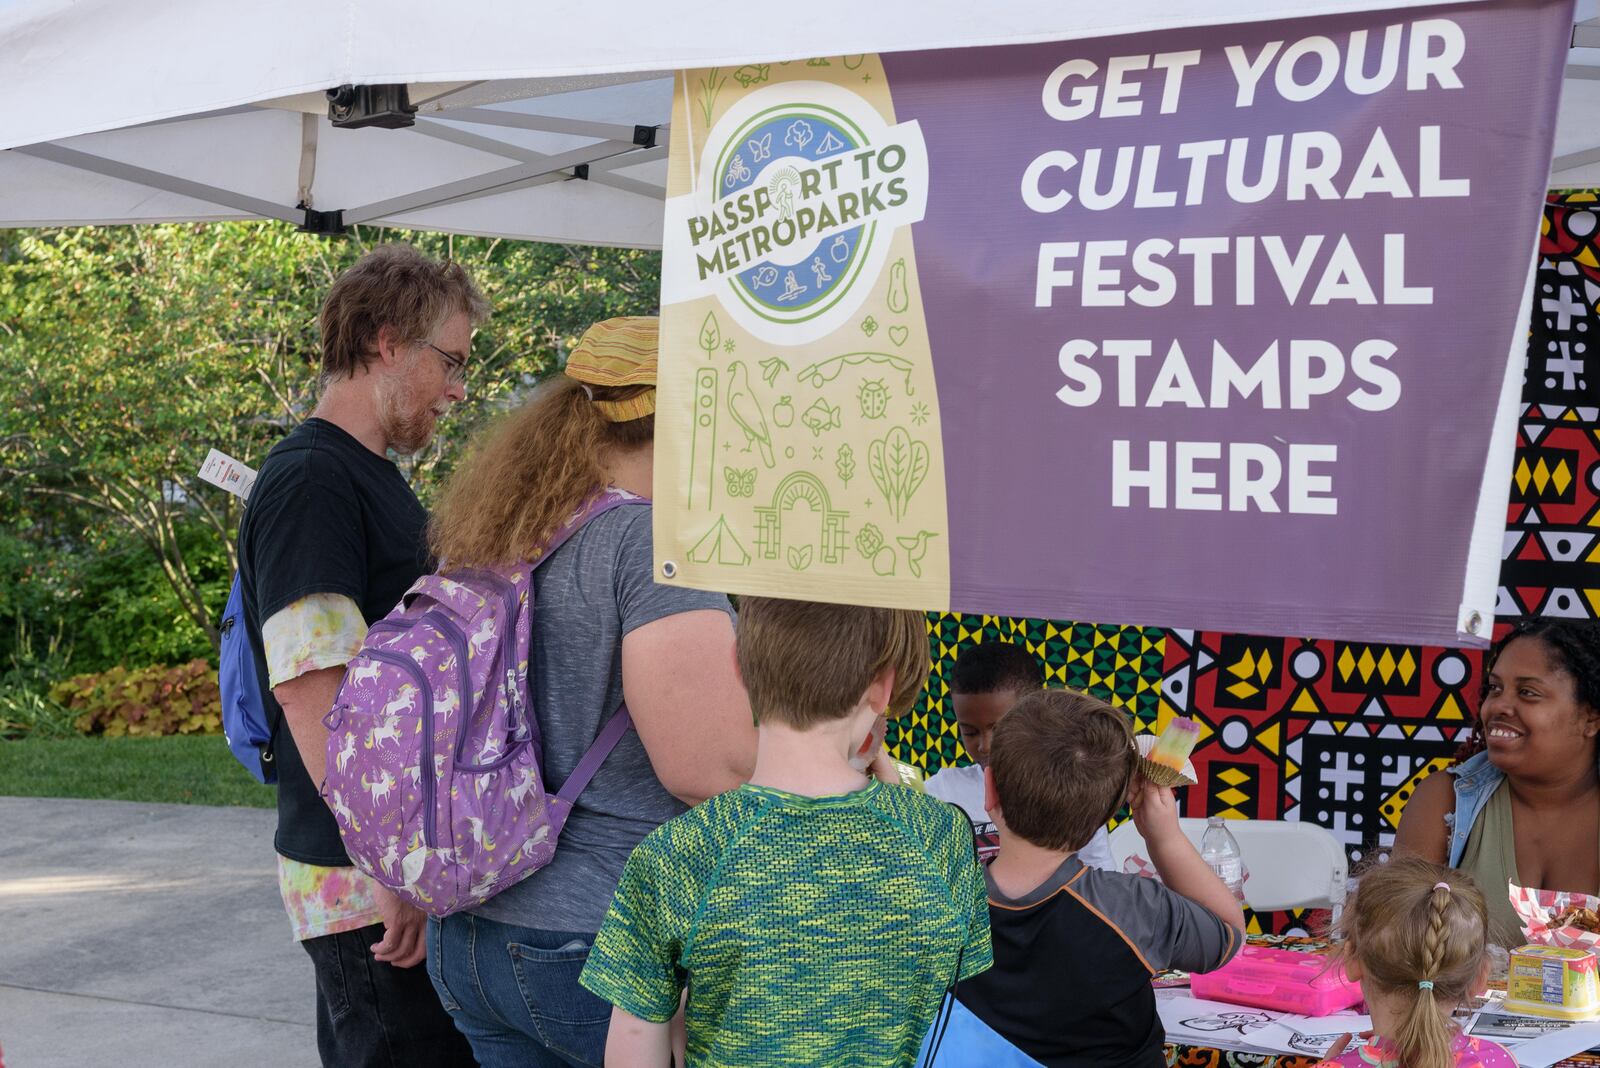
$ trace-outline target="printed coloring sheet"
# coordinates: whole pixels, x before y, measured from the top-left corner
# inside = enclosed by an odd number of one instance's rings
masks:
[[[1326,1017],[1313,1017],[1192,998],[1178,991],[1157,991],[1158,1010],[1169,1042],[1249,1052],[1268,1052],[1320,1057],[1342,1036],[1352,1034],[1351,1050],[1361,1046],[1360,1034],[1371,1027],[1370,1017],[1353,1013],[1342,1013]]]

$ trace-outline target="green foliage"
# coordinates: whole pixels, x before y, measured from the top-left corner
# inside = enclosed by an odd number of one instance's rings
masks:
[[[175,667],[154,666],[130,671],[120,666],[101,673],[78,675],[52,686],[49,697],[75,713],[74,726],[84,734],[104,734],[109,737],[209,733],[221,733],[221,701],[216,670],[203,659]]]
[[[205,632],[191,618],[167,580],[152,549],[131,537],[120,537],[97,552],[83,553],[71,598],[60,610],[74,639],[72,665],[77,672],[101,671],[119,665],[178,664],[204,658],[215,667],[217,655]],[[204,525],[190,520],[175,528],[201,599],[215,612],[225,603],[232,574],[226,544]]]
[[[318,366],[317,309],[334,277],[373,245],[388,240],[410,240],[427,253],[464,263],[496,309],[475,340],[466,400],[443,422],[436,444],[402,465],[426,502],[473,430],[542,375],[561,366],[581,331],[598,318],[656,310],[660,258],[654,253],[358,229],[351,237],[329,242],[269,222],[13,231],[0,234],[0,633],[21,622],[36,633],[70,633],[70,671],[101,670],[119,665],[173,664],[216,654],[216,615],[225,599],[239,514],[236,499],[194,477],[212,446],[254,465],[314,407]],[[47,699],[37,685],[25,692]]]
[[[152,548],[113,526],[104,537],[58,543],[47,539],[31,540],[14,532],[0,530],[0,635],[17,626],[30,632],[72,635],[57,657],[66,668],[46,677],[41,693],[53,682],[69,674],[102,670],[117,665],[174,664],[205,657],[215,664],[216,654],[204,631],[190,617],[166,577]],[[175,528],[195,575],[197,589],[208,605],[217,609],[225,602],[230,574],[226,544],[203,524],[188,520]]]
[[[0,739],[23,737],[67,737],[73,734],[73,713],[49,696],[49,687],[64,671],[70,653],[62,641],[63,634],[60,628],[47,641],[37,641],[27,624],[20,620],[15,623],[14,644],[0,673]]]
[[[276,802],[276,791],[255,782],[233,758],[222,736],[194,735],[145,738],[76,737],[66,740],[34,740],[0,742],[0,782],[9,796],[58,797],[271,808]]]

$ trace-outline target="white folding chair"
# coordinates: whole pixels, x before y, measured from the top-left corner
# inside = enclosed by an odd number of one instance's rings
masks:
[[[1237,842],[1249,876],[1243,887],[1245,903],[1257,912],[1309,908],[1335,908],[1344,902],[1349,866],[1344,848],[1328,830],[1312,824],[1292,820],[1226,820],[1226,826]],[[1131,819],[1117,826],[1109,835],[1110,853],[1119,870],[1130,855],[1149,858],[1148,849]],[[1208,822],[1204,819],[1183,818],[1178,823],[1198,851]]]

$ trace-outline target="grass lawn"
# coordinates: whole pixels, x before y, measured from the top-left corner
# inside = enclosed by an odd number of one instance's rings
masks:
[[[276,789],[256,783],[233,758],[222,736],[193,735],[150,738],[117,738],[89,737],[55,740],[0,741],[0,795],[124,800],[226,806],[271,807],[276,803]]]

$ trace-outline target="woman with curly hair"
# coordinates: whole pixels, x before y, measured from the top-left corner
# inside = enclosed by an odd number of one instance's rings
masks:
[[[542,741],[544,782],[558,790],[624,700],[635,727],[619,741],[574,805],[552,862],[472,911],[429,922],[428,965],[435,987],[484,1068],[601,1065],[612,1007],[577,983],[628,857],[641,838],[688,807],[741,784],[753,766],[755,737],[749,703],[734,671],[732,613],[726,596],[654,583],[651,507],[635,504],[599,513],[539,563],[535,572],[530,687]],[[532,402],[502,418],[449,480],[430,524],[431,547],[444,568],[505,565],[539,557],[541,547],[587,502],[608,487],[647,499],[651,493],[658,320],[636,317],[601,321],[584,334],[562,374],[539,388]]]
[[[1483,888],[1488,905],[1491,941],[1512,947],[1525,941],[1509,899],[1508,884],[1591,894],[1600,892],[1600,698],[1600,623],[1537,618],[1522,621],[1493,649],[1487,664],[1485,684],[1470,756],[1424,781],[1407,804],[1395,841],[1396,850],[1466,872]]]

